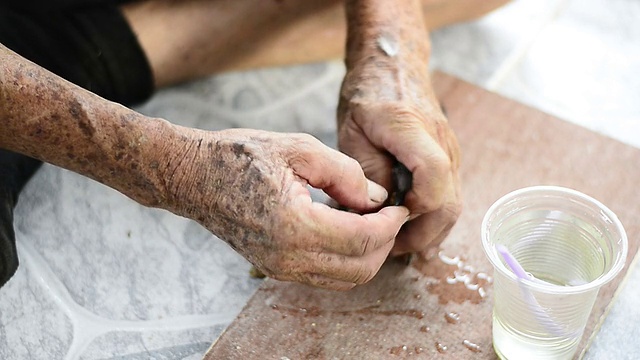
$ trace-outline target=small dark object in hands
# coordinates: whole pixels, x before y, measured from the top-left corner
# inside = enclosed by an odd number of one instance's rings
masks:
[[[399,206],[404,204],[405,197],[412,185],[412,173],[407,168],[407,167],[398,161],[396,161],[392,169],[392,192],[389,199],[389,205]],[[413,259],[413,254],[409,253],[397,257],[396,260],[407,265],[410,265]]]
[[[407,193],[411,189],[412,181],[412,175],[410,171],[400,162],[396,161],[392,169],[392,192],[390,198],[389,205],[399,206],[404,204],[404,199]]]

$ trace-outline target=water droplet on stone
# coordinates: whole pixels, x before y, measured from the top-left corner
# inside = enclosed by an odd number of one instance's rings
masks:
[[[458,265],[460,262],[460,257],[458,256],[451,258],[447,256],[446,256],[442,251],[438,253],[438,256],[441,261],[448,265]]]
[[[485,292],[484,288],[480,287],[478,288],[478,292],[481,298],[485,298],[486,296],[486,290]]]
[[[480,288],[478,284],[474,284],[466,283],[465,281],[465,287],[469,290],[475,291],[479,289]]]
[[[448,349],[447,346],[442,344],[443,343],[438,342],[437,341],[435,345],[437,350],[440,353],[445,353],[447,350]]]
[[[460,315],[454,312],[449,312],[444,315],[446,321],[451,324],[455,324],[459,322],[460,318]]]
[[[480,346],[470,341],[465,339],[463,342],[463,345],[468,349],[474,352],[479,352],[481,351]]]

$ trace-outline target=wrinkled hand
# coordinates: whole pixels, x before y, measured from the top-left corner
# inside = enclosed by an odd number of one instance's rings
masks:
[[[165,152],[177,154],[166,172],[174,212],[196,220],[225,241],[267,276],[281,280],[296,281],[321,287],[344,290],[369,281],[377,272],[393,246],[393,239],[410,213],[405,207],[385,207],[376,212],[363,215],[338,210],[321,203],[312,202],[307,185],[322,189],[342,204],[367,213],[380,208],[387,196],[385,189],[366,179],[358,162],[339,152],[328,147],[309,135],[273,133],[253,130],[240,129],[210,132],[181,128],[181,144],[174,144]]]
[[[424,64],[424,70],[407,67],[400,69],[394,68],[393,63],[386,69],[383,61],[372,65],[371,61],[349,69],[342,86],[338,117],[338,146],[340,150],[359,161],[367,177],[391,191],[391,168],[396,158],[412,172],[413,178],[412,188],[405,197],[405,204],[410,210],[412,220],[404,225],[397,237],[392,255],[424,251],[441,243],[455,223],[461,210],[460,188],[458,175],[459,159],[459,148],[456,138],[440,108],[431,89],[430,81]]]

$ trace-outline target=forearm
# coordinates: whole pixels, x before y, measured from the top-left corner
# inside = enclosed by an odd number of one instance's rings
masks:
[[[64,80],[19,56],[0,44],[0,147],[27,155],[62,167],[87,176],[116,189],[144,205],[157,206],[166,201],[165,181],[160,174],[168,166],[162,156],[163,150],[161,144],[163,138],[172,134],[172,125],[163,120],[151,119],[115,103],[103,99]]]
[[[348,70],[358,69],[359,78],[355,82],[360,83],[359,91],[368,84],[372,85],[365,91],[375,93],[376,97],[380,97],[393,101],[412,100],[421,104],[422,100],[415,94],[425,94],[425,85],[427,95],[431,97],[428,63],[430,52],[430,42],[425,24],[420,0],[346,0],[346,7],[348,30],[346,66]]]

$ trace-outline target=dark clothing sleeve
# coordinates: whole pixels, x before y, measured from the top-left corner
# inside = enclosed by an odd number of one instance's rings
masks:
[[[0,43],[29,60],[66,79],[109,100],[126,105],[132,105],[146,100],[153,91],[152,73],[145,55],[132,31],[117,6],[118,1],[89,0],[0,0]],[[20,191],[42,163],[31,158],[5,150],[0,149],[0,287],[11,278],[18,266],[13,225],[13,209],[17,202]]]
[[[60,10],[81,7],[96,7],[110,5],[120,5],[129,2],[133,2],[130,0],[0,0],[0,5],[9,8],[20,9],[32,12],[47,12],[55,9]]]
[[[17,53],[52,72],[107,99],[128,105],[145,100],[153,91],[153,81],[151,71],[144,53],[131,29],[119,10],[114,4],[95,7],[86,7],[35,13],[18,9],[0,7],[0,42]]]

